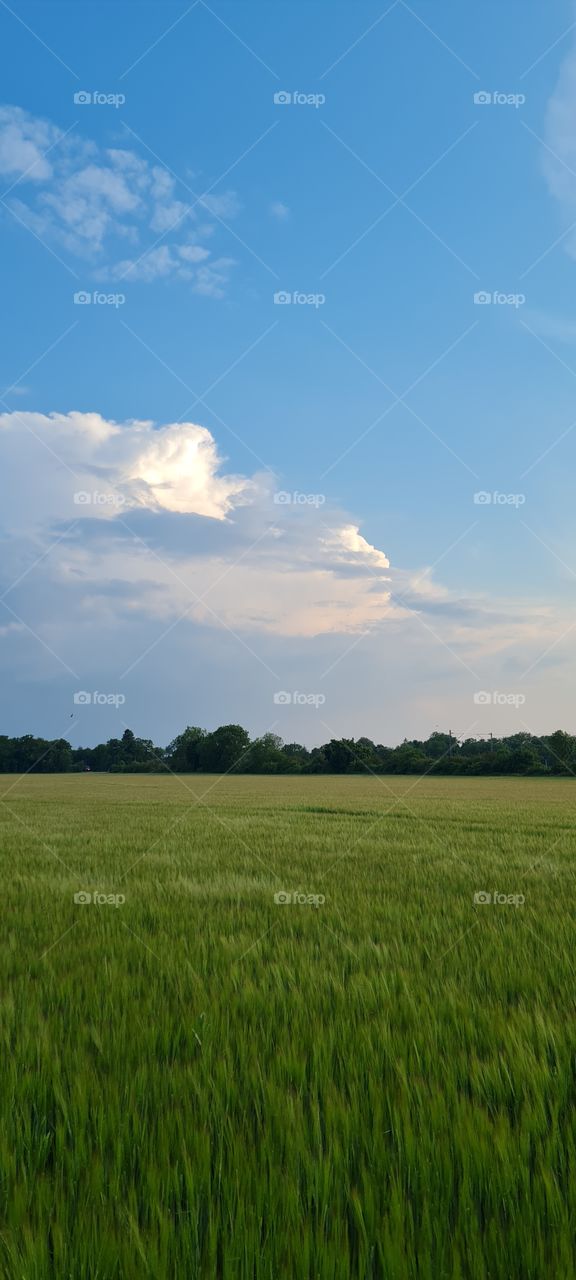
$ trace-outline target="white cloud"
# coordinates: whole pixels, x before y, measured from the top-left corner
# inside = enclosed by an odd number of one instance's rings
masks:
[[[51,162],[45,154],[61,137],[61,131],[49,122],[30,116],[20,108],[5,106],[0,108],[0,173],[14,179],[25,174],[30,182],[40,182],[51,178],[53,170]]]
[[[224,295],[233,259],[221,257],[210,264],[211,251],[199,242],[213,235],[215,227],[204,219],[207,212],[220,219],[233,218],[241,208],[234,191],[194,198],[185,191],[182,199],[174,176],[159,165],[150,163],[131,149],[101,148],[73,133],[66,135],[50,122],[34,117],[17,107],[0,107],[0,172],[18,183],[8,202],[16,217],[41,239],[61,245],[70,253],[92,263],[95,279],[113,281],[126,278],[149,283],[164,277],[187,281],[196,293],[218,298]],[[121,241],[132,243],[135,250],[128,258],[121,252]]]
[[[241,205],[235,192],[228,191],[219,195],[212,194],[204,196],[198,201],[208,212],[221,219],[232,218],[236,216],[241,210]]]
[[[397,569],[353,517],[329,504],[275,504],[276,484],[271,474],[231,475],[209,430],[195,423],[113,422],[96,413],[41,414],[22,411],[0,415],[1,664],[12,673],[4,687],[17,725],[37,731],[41,704],[62,696],[67,724],[73,688],[128,689],[127,711],[137,731],[157,734],[166,740],[193,714],[197,722],[214,724],[234,717],[261,731],[277,719],[271,693],[276,689],[326,690],[328,701],[321,722],[282,721],[278,731],[311,742],[347,730],[390,741],[442,721],[470,734],[483,730],[471,693],[481,688],[526,689],[525,671],[530,670],[526,718],[534,728],[536,709],[544,731],[551,728],[550,688],[561,720],[571,642],[571,610],[519,600],[466,599],[434,582],[431,570]],[[505,732],[524,727],[516,711]],[[116,732],[112,726],[92,728],[96,737]]]
[[[352,524],[347,524],[336,531],[335,535],[324,539],[326,545],[334,549],[341,559],[348,563],[353,559],[356,563],[364,561],[380,568],[388,568],[390,563],[385,554],[369,544],[360,534],[358,527]]]
[[[203,247],[195,244],[183,245],[178,246],[177,251],[180,257],[187,262],[196,263],[205,261],[209,256],[209,251]]]
[[[275,201],[270,204],[269,209],[270,214],[279,221],[285,221],[289,219],[290,215],[290,210],[287,205],[280,201]]]
[[[77,582],[92,593],[115,577],[126,581],[142,612],[169,618],[190,603],[182,579],[199,595],[210,591],[210,606],[226,626],[292,636],[354,631],[388,615],[389,590],[380,572],[389,560],[363,538],[358,529],[338,511],[282,510],[272,502],[273,479],[270,475],[242,476],[226,473],[215,440],[206,428],[193,423],[171,423],[157,428],[149,421],[111,422],[94,413],[49,414],[16,412],[0,415],[0,474],[11,477],[2,501],[2,525],[16,538],[31,538],[47,546],[54,541],[54,530],[78,521],[80,534],[58,545],[49,562],[59,584]],[[197,621],[214,624],[214,617],[204,605],[193,611]],[[144,541],[133,542],[132,520],[145,523]],[[145,554],[148,541],[158,550],[156,555]],[[73,496],[84,495],[80,505]]]
[[[230,270],[234,264],[234,260],[229,258],[221,258],[199,268],[196,273],[193,288],[197,293],[216,298],[222,298],[225,294],[225,287],[228,281]]]
[[[117,424],[94,413],[44,414],[23,411],[0,414],[0,456],[6,476],[10,469],[14,483],[8,486],[3,501],[4,527],[25,530],[61,519],[86,514],[73,499],[78,492],[107,494],[111,500],[90,507],[89,515],[107,520],[132,508],[192,514],[223,520],[234,506],[246,500],[254,485],[250,478],[220,475],[221,459],[214,440],[207,428],[191,423],[168,424],[157,429],[151,422],[139,421]],[[32,465],[35,451],[37,466]]]
[[[148,424],[133,427],[131,431],[137,435],[134,444],[134,460],[127,463],[125,487],[128,493],[142,482],[157,505],[169,511],[223,519],[234,506],[248,499],[254,483],[244,477],[219,475],[221,461],[214,439],[206,428],[189,423],[178,423],[153,431]]]
[[[208,250],[198,244],[185,244],[172,247],[162,244],[137,258],[125,259],[116,264],[113,272],[107,271],[97,272],[100,279],[150,282],[164,278],[175,277],[190,282],[194,292],[217,298],[225,297],[225,287],[228,283],[230,271],[235,264],[234,259],[222,258],[208,262],[210,255]]]
[[[113,422],[96,413],[41,414],[22,411],[0,415],[0,506],[2,527],[13,548],[4,555],[4,588],[40,558],[43,572],[37,581],[33,573],[8,600],[37,632],[59,613],[66,618],[66,636],[78,639],[83,627],[131,627],[136,616],[155,636],[185,613],[188,625],[247,636],[310,641],[315,637],[359,637],[367,630],[391,637],[419,637],[461,670],[491,655],[509,655],[527,666],[569,630],[563,613],[519,601],[491,602],[464,599],[433,581],[431,572],[391,568],[387,555],[365,537],[355,519],[328,504],[274,504],[275,480],[270,474],[242,475],[228,473],[211,432],[196,423],[170,423],[157,427],[150,421]],[[78,492],[90,498],[80,504],[73,499]]]
[[[125,176],[111,168],[90,164],[67,178],[58,185],[57,191],[43,193],[40,202],[40,207],[60,222],[65,242],[72,249],[82,252],[84,246],[91,251],[100,252],[107,234],[114,229],[117,221],[121,215],[135,213],[142,208],[141,196],[131,185]]]
[[[542,161],[550,192],[558,202],[568,224],[576,220],[576,47],[573,46],[562,64],[557,84],[548,105],[546,121],[546,140],[548,148],[543,154]],[[576,257],[576,228],[564,240],[565,247],[572,257]]]
[[[174,231],[182,225],[187,217],[191,217],[193,212],[192,206],[178,200],[172,200],[165,204],[157,203],[150,220],[150,227],[156,232],[170,232]]]
[[[116,264],[113,271],[102,271],[98,273],[99,278],[106,279],[151,282],[172,275],[178,267],[177,261],[171,248],[164,244],[153,249],[138,258],[126,259],[122,260]]]

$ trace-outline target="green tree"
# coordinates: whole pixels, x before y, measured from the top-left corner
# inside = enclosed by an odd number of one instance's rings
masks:
[[[325,773],[330,771],[326,754],[326,747],[320,747],[318,748],[313,748],[304,766],[305,772],[312,774]]]
[[[423,750],[426,755],[434,759],[449,755],[454,749],[455,745],[454,738],[449,734],[436,731],[430,735],[427,741],[421,744]]]
[[[235,724],[228,724],[220,727],[213,732],[206,735],[201,744],[200,753],[200,766],[204,771],[224,773],[234,771],[237,766],[243,767],[243,759],[250,745],[250,739],[248,733],[242,726]]]
[[[571,735],[561,730],[558,730],[548,737],[547,741],[551,757],[551,771],[555,774],[563,775],[576,773],[576,739]]]
[[[188,726],[185,730],[172,741],[166,749],[165,758],[171,769],[175,772],[196,772],[201,766],[201,757],[202,747],[207,736],[206,731],[201,728]]]
[[[265,774],[278,773],[285,767],[286,759],[282,752],[282,739],[273,733],[266,733],[260,738],[255,739],[251,744],[245,757],[241,764],[242,771]]]
[[[310,754],[304,745],[297,743],[283,744],[282,751],[283,759],[282,772],[291,773],[296,773],[304,771],[306,769],[310,759]]]
[[[73,761],[73,756],[70,744],[65,739],[58,739],[50,743],[49,748],[41,763],[40,767],[43,772],[67,772],[71,770]]]
[[[397,774],[423,773],[428,766],[428,761],[422,750],[420,750],[411,743],[405,742],[391,752],[390,771]]]
[[[356,756],[354,739],[331,739],[329,743],[324,746],[324,755],[330,771],[336,773],[345,773],[353,771]]]

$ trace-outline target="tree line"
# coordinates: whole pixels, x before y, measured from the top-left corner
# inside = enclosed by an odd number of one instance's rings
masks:
[[[198,727],[188,727],[164,748],[155,746],[151,740],[137,737],[129,728],[121,736],[93,747],[73,747],[66,739],[47,740],[30,735],[14,738],[0,735],[0,773],[61,773],[84,772],[141,773],[238,773],[271,775],[282,774],[402,774],[576,776],[576,737],[561,730],[540,738],[525,731],[503,738],[457,740],[451,733],[433,732],[427,740],[405,740],[395,748],[379,744],[366,737],[333,739],[322,746],[310,749],[298,743],[286,743],[272,732],[253,739],[242,726],[229,723],[210,732]]]

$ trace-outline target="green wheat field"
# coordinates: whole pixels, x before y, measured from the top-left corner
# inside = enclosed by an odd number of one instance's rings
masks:
[[[11,1280],[173,1280],[343,1280],[378,1277],[387,1280],[568,1280],[576,1275],[575,791],[573,780],[157,776],[84,775],[11,777],[0,777],[1,912],[0,1275]]]

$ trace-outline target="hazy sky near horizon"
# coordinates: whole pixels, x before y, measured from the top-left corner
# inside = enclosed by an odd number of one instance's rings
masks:
[[[163,744],[188,723],[211,727],[228,720],[312,745],[333,736],[367,736],[388,743],[450,727],[457,735],[574,729],[576,360],[576,7],[568,0],[463,6],[455,0],[341,4],[198,0],[194,3],[17,3],[0,7],[5,64],[0,112],[0,168],[5,330],[0,359],[0,686],[1,732],[66,736],[76,746],[133,730]],[[79,690],[111,700],[75,703]]]

